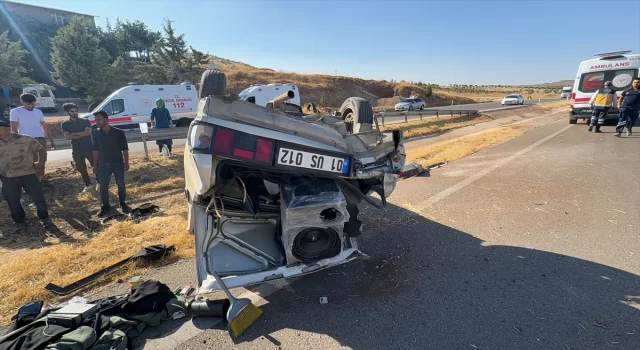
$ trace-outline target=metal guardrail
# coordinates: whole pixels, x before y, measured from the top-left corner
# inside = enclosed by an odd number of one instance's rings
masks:
[[[385,118],[391,118],[404,117],[404,123],[410,122],[409,118],[420,117],[420,120],[427,116],[435,116],[438,118],[441,116],[447,116],[475,114],[478,113],[478,110],[438,110],[434,109],[430,110],[426,109],[421,111],[399,112],[382,112],[374,113],[374,117],[380,118],[382,122],[381,125],[385,126]],[[179,127],[181,128],[165,129],[150,131],[147,135],[147,141],[157,140],[167,138],[186,138],[189,127]],[[139,142],[143,140],[142,135],[138,129],[132,129],[126,131],[127,142]],[[65,149],[70,147],[70,141],[65,139],[55,139],[57,149]]]
[[[476,114],[480,111],[476,110],[458,110],[424,109],[426,110],[408,111],[400,112],[396,111],[388,112],[382,112],[374,113],[374,117],[380,117],[382,126],[386,125],[385,124],[385,118],[391,118],[404,117],[404,123],[408,123],[410,117],[415,117],[419,116],[419,120],[421,120],[426,116],[431,116],[435,115],[437,119],[441,116],[450,116],[459,115],[459,116],[472,114]]]

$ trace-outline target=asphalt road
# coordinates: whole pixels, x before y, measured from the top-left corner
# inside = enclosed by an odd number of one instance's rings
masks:
[[[565,118],[524,136],[432,171],[430,175],[401,181],[383,212],[368,207],[363,213],[365,231],[360,238],[361,250],[372,257],[367,261],[359,261],[289,281],[275,281],[246,289],[236,289],[236,293],[260,303],[265,314],[238,340],[232,339],[217,319],[168,323],[145,332],[146,349],[202,349],[235,347],[245,349],[521,349],[638,349],[640,345],[640,239],[640,161],[640,135],[614,139],[611,126],[605,126],[602,134],[587,133],[583,125],[567,125]],[[158,278],[173,287],[195,281],[194,261],[188,260],[154,270],[148,278]],[[320,296],[327,296],[329,304],[319,304]]]

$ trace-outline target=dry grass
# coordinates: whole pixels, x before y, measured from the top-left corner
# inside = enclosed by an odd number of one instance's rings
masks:
[[[404,124],[390,124],[381,128],[381,132],[388,132],[394,130],[402,130],[405,138],[409,138],[444,132],[448,130],[460,128],[491,120],[492,118],[482,115],[463,115],[463,116],[436,118],[432,118],[420,121],[415,121]]]
[[[571,101],[569,100],[563,100],[561,101],[552,102],[546,103],[542,103],[539,105],[541,108],[548,109],[552,109],[566,106],[568,107],[571,103]]]
[[[478,135],[460,138],[447,142],[436,144],[432,146],[426,147],[415,152],[411,152],[408,156],[409,161],[418,163],[424,167],[428,167],[435,164],[454,161],[478,152],[493,146],[504,143],[522,135],[526,132],[527,127],[521,126],[508,126],[496,130],[483,133]]]
[[[60,285],[66,285],[132,255],[145,246],[162,243],[176,246],[177,252],[173,259],[194,256],[194,238],[186,233],[186,209],[183,194],[182,164],[180,155],[176,154],[174,158],[168,159],[158,156],[146,163],[139,158],[132,158],[131,169],[126,175],[128,194],[132,206],[146,202],[151,202],[162,207],[164,211],[138,223],[130,221],[115,223],[104,228],[93,215],[99,206],[97,193],[80,194],[82,183],[75,171],[69,167],[57,169],[49,173],[55,188],[46,194],[51,216],[60,230],[54,233],[46,233],[36,226],[37,219],[31,219],[34,209],[30,209],[28,214],[29,232],[21,237],[8,232],[13,227],[4,202],[0,204],[0,212],[6,213],[0,217],[0,233],[4,236],[0,242],[0,299],[4,301],[0,306],[0,324],[6,324],[21,305],[35,299],[53,302],[60,301],[42,288],[50,282]],[[139,274],[144,267],[131,266],[102,281],[106,282]],[[115,200],[117,192],[113,186],[111,194]]]

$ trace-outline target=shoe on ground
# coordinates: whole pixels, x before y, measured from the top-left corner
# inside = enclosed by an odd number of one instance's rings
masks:
[[[589,132],[593,131],[593,126],[589,126],[588,130]]]
[[[602,133],[602,132],[599,128],[595,129],[594,133],[595,132],[596,133]]]
[[[41,222],[42,226],[46,228],[50,228],[54,226],[55,226],[53,222],[50,218],[45,218],[47,219],[42,219]]]
[[[621,133],[615,133],[614,136],[620,138],[621,137]]]
[[[18,233],[22,233],[26,231],[26,223],[17,223],[15,224],[16,228],[16,232]]]
[[[91,191],[92,187],[93,186],[89,185],[87,187],[86,185],[82,191],[82,193],[86,193]]]
[[[122,212],[126,214],[127,214],[131,213],[132,209],[125,203],[121,203],[120,206]]]
[[[95,187],[96,189],[96,191],[100,191],[100,184],[99,183],[95,185],[97,186]]]
[[[627,136],[632,136],[632,131],[630,130],[627,131]]]
[[[97,214],[98,217],[103,217],[107,215],[111,212],[112,207],[110,206],[102,206],[98,213]]]

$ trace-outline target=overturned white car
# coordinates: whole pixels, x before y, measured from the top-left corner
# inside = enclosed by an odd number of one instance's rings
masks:
[[[233,101],[213,96],[205,90],[213,84],[206,79],[221,79],[219,72],[207,71],[203,76],[201,96],[197,115],[190,127],[184,157],[186,189],[189,221],[188,230],[195,235],[199,294],[221,289],[213,276],[213,270],[220,274],[228,287],[240,287],[280,278],[288,278],[310,273],[366,256],[357,249],[356,237],[361,234],[362,223],[358,218],[358,206],[363,200],[374,206],[380,206],[367,195],[377,192],[383,200],[393,192],[406,158],[400,130],[381,134],[374,120],[370,104],[365,99],[349,98],[342,106],[340,116],[304,115],[300,106],[281,102],[291,98],[292,90],[270,102],[266,108],[244,101]]]

